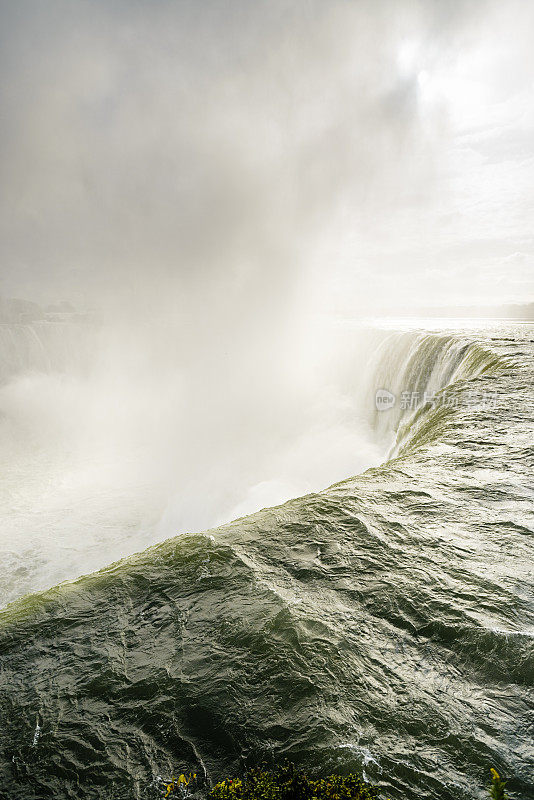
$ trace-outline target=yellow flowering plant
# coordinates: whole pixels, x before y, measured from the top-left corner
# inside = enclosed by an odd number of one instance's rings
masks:
[[[165,783],[164,786],[165,792],[164,797],[166,798],[179,795],[183,796],[187,796],[187,788],[191,783],[191,782],[196,780],[196,773],[189,773],[189,775],[181,774],[176,779],[173,777],[170,783]]]
[[[490,796],[491,800],[506,800],[505,787],[505,782],[501,780],[500,776],[496,769],[492,768],[491,767],[490,771],[492,775],[492,783],[490,789]]]

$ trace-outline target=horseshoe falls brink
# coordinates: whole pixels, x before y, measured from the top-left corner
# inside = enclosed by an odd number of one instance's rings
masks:
[[[94,360],[102,330],[64,324],[1,326],[0,414],[3,491],[0,508],[1,548],[0,797],[21,798],[152,798],[156,779],[192,769],[213,781],[239,772],[244,765],[284,758],[325,771],[360,770],[392,800],[483,800],[490,765],[507,777],[511,799],[534,798],[534,766],[532,714],[534,607],[532,325],[504,323],[421,323],[340,324],[329,336],[335,346],[302,377],[300,393],[283,392],[283,381],[270,393],[250,379],[247,393],[231,391],[233,379],[220,370],[225,392],[188,395],[174,368],[135,356],[120,365],[108,346],[108,358]],[[188,364],[190,386],[198,366]]]

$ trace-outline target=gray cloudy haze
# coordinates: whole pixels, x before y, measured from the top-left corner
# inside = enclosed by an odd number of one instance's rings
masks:
[[[527,302],[533,295],[534,115],[534,4],[522,2],[448,2],[442,0],[379,2],[152,2],[113,0],[3,0],[1,8],[1,294],[48,302],[66,298],[80,305],[179,310],[196,313],[224,302],[229,310],[274,313],[292,308],[363,313],[386,307]]]

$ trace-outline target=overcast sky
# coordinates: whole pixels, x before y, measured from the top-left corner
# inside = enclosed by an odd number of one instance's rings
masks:
[[[534,250],[534,3],[525,1],[441,0],[252,2],[136,0],[0,0],[1,294],[47,301],[66,299],[89,304],[131,302],[157,307],[179,297],[181,307],[228,302],[233,309],[260,302],[272,307],[301,303],[313,309],[363,313],[390,306],[524,302],[533,298]]]

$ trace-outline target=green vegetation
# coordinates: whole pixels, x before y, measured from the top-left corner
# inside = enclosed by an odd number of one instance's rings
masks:
[[[249,770],[242,780],[222,781],[213,787],[209,795],[210,800],[313,800],[364,800],[378,800],[378,788],[366,783],[358,775],[352,774],[347,776],[333,775],[323,778],[314,778],[299,770],[294,765],[287,763],[274,773],[258,768]]]
[[[287,762],[275,771],[271,771],[265,768],[252,768],[241,778],[224,780],[214,785],[207,795],[208,800],[379,800],[379,788],[364,781],[360,776],[353,773],[346,776],[332,775],[325,778],[312,777],[297,769],[293,764]],[[190,797],[198,787],[196,783],[197,774],[181,775],[164,785],[164,798],[179,797],[183,799]],[[505,785],[496,770],[491,768],[492,782],[490,789],[490,800],[507,800]]]
[[[332,775],[325,778],[312,777],[297,769],[293,764],[286,762],[274,772],[264,767],[250,768],[242,778],[223,780],[212,787],[207,794],[207,800],[379,800],[378,788],[367,783],[358,775],[350,774],[346,776]],[[181,774],[170,782],[163,785],[163,796],[167,798],[180,797],[184,799],[192,796],[200,787],[195,774]]]
[[[490,794],[491,800],[506,800],[506,796],[504,788],[506,783],[502,781],[497,771],[493,768],[491,768],[492,778],[492,784],[490,790]]]
[[[179,796],[184,798],[189,796],[191,793],[188,789],[189,786],[194,787],[197,778],[196,773],[186,775],[181,773],[177,778],[173,777],[171,783],[164,783],[164,797],[166,798],[171,796],[174,797]]]

